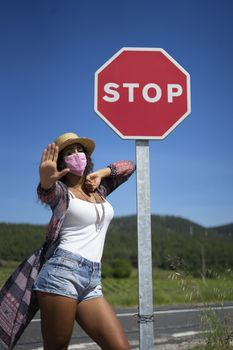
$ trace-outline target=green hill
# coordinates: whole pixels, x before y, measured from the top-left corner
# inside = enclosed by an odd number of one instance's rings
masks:
[[[211,274],[211,271],[228,269],[233,267],[233,224],[229,224],[224,226],[207,228],[180,217],[152,215],[151,219],[152,227],[152,244],[153,266],[165,269],[177,269],[179,268],[186,269],[194,273],[206,273]],[[41,246],[44,240],[47,226],[41,225],[0,223],[0,260],[10,261],[11,260],[19,261],[31,254],[31,252]],[[106,244],[103,259],[104,265],[112,265],[116,259],[129,260],[133,266],[137,267],[137,219],[135,214],[131,216],[119,217],[114,219],[111,224],[106,239]]]
[[[229,238],[233,239],[233,223],[232,223],[221,226],[215,227],[214,227],[208,230],[211,233],[215,232],[218,236],[225,238]]]

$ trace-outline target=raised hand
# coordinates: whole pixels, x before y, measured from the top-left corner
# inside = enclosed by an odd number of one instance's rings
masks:
[[[40,181],[42,188],[47,189],[48,189],[58,180],[69,172],[69,169],[67,168],[60,171],[57,170],[58,148],[54,143],[48,145],[48,147],[44,150],[42,155],[39,169],[40,177]]]

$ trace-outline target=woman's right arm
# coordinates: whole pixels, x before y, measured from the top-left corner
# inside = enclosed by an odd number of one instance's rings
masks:
[[[37,191],[39,199],[44,203],[49,205],[52,207],[54,206],[58,198],[60,197],[62,189],[59,185],[58,181],[62,176],[66,175],[69,171],[67,168],[61,171],[57,171],[58,147],[53,143],[48,145],[48,146],[44,151],[42,155],[39,169],[40,179],[40,183],[38,186]]]

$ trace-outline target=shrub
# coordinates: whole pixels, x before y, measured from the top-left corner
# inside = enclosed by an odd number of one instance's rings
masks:
[[[130,261],[129,260],[119,259],[115,259],[112,264],[112,276],[116,278],[126,278],[130,277],[131,273],[133,269],[133,267]]]
[[[102,278],[112,277],[113,276],[113,272],[112,268],[109,264],[105,263],[102,266],[101,270],[101,274]]]

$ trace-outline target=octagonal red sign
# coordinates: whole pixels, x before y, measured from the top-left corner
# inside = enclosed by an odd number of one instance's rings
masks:
[[[95,72],[95,111],[120,137],[128,139],[163,139],[186,117],[190,114],[191,109],[190,104],[190,76],[166,51],[160,48],[122,48]]]

